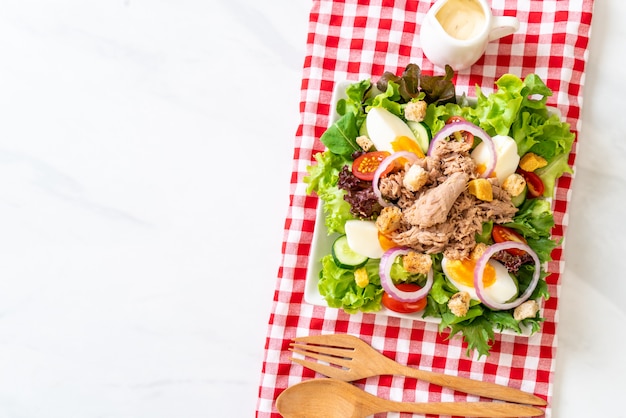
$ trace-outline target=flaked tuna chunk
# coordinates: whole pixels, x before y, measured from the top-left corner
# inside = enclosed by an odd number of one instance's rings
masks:
[[[427,228],[442,223],[446,221],[449,213],[459,195],[465,190],[469,178],[468,174],[461,172],[457,172],[450,175],[447,179],[437,186],[428,190],[419,196],[413,205],[404,212],[405,220],[412,225],[422,228]]]
[[[418,251],[429,254],[442,253],[448,245],[451,237],[454,231],[453,225],[448,222],[444,222],[432,227],[422,228],[416,226],[412,226],[407,230],[391,234],[393,239],[398,245],[410,247]]]

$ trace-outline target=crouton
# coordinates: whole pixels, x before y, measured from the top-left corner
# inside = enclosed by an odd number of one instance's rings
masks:
[[[526,185],[526,181],[523,176],[517,173],[513,173],[507,177],[504,181],[502,185],[503,190],[505,190],[511,197],[515,197],[521,194],[525,189]]]
[[[427,104],[424,100],[417,101],[412,101],[407,103],[404,111],[404,115],[407,120],[412,121],[420,122],[424,120],[426,114]]]
[[[460,317],[465,316],[468,312],[470,305],[470,300],[471,298],[468,292],[462,291],[453,295],[449,300],[447,305],[450,310],[455,316]]]
[[[513,315],[515,320],[520,321],[529,318],[535,317],[540,308],[538,304],[535,300],[528,300],[515,308]]]
[[[528,152],[520,159],[519,167],[523,170],[528,172],[532,172],[547,165],[547,160],[544,158],[532,152]]]
[[[414,251],[410,251],[402,258],[403,266],[405,270],[412,274],[427,274],[432,266],[432,260],[430,255]]]
[[[403,180],[403,186],[407,189],[412,192],[416,192],[423,186],[428,182],[429,176],[428,174],[421,166],[414,164],[406,171]]]
[[[364,135],[363,135],[356,137],[356,141],[359,146],[366,152],[373,148],[374,145],[370,138]]]
[[[473,250],[471,252],[470,256],[472,260],[477,261],[478,261],[483,254],[486,250],[488,246],[484,243],[477,243]]]
[[[477,197],[478,199],[489,202],[493,200],[493,192],[491,183],[486,179],[482,178],[478,178],[469,181],[468,186],[469,193]]]
[[[369,283],[369,277],[367,271],[365,267],[361,267],[361,268],[356,269],[354,273],[356,285],[361,288],[365,288]]]
[[[377,218],[375,222],[378,230],[383,234],[388,234],[395,231],[400,227],[402,218],[402,214],[401,209],[395,206],[389,206],[383,208],[380,214]]]

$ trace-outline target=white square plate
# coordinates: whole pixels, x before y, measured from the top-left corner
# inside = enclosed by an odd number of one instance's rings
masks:
[[[311,249],[308,262],[304,296],[305,301],[309,304],[328,307],[328,305],[318,289],[319,275],[322,268],[321,259],[326,255],[330,254],[332,244],[339,235],[335,234],[329,235],[325,223],[325,217],[322,202],[318,201],[317,213],[312,241]],[[428,317],[423,317],[423,311],[409,314],[396,312],[381,306],[381,310],[373,313],[375,314],[439,324],[442,321],[438,318]],[[333,106],[329,126],[336,122],[339,116],[336,110],[336,105],[339,99],[346,98],[345,91],[348,86],[354,82],[344,81],[336,83],[332,98],[332,102]],[[530,328],[522,326],[522,335],[510,330],[505,330],[501,332],[505,334],[531,336]]]

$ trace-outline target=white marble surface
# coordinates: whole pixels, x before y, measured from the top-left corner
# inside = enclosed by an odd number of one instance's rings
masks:
[[[0,418],[96,418],[245,417],[254,415],[267,324],[279,261],[284,217],[287,209],[293,138],[299,121],[299,92],[310,1],[192,0],[3,0],[0,5]],[[554,408],[554,417],[626,416],[621,408],[625,385],[624,335],[626,283],[623,270],[626,225],[621,218],[626,187],[623,106],[618,90],[623,81],[626,5],[618,0],[597,0],[586,83],[582,130],[566,248],[566,269],[563,279]],[[255,83],[270,81],[270,87],[255,89]],[[606,383],[606,376],[615,376],[615,383]]]

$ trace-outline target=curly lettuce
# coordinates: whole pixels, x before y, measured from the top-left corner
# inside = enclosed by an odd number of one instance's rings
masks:
[[[551,261],[551,252],[559,244],[555,240],[551,239],[551,232],[555,222],[549,201],[541,199],[528,199],[522,205],[511,222],[504,225],[516,230],[525,237],[530,247],[535,251],[541,262]]]
[[[350,211],[351,207],[349,203],[344,200],[346,192],[337,187],[339,173],[345,165],[351,164],[351,160],[346,157],[331,152],[328,150],[314,155],[317,164],[311,165],[307,167],[309,175],[304,177],[304,182],[308,184],[307,189],[307,194],[316,193],[322,202],[325,215],[325,224],[328,230],[328,234],[345,232],[344,226],[346,221],[355,218]]]
[[[574,173],[568,163],[568,158],[576,136],[570,129],[570,124],[562,121],[558,112],[550,109],[546,105],[548,97],[552,96],[552,92],[536,74],[530,74],[523,80],[513,74],[505,74],[496,83],[498,90],[488,96],[483,95],[477,86],[478,96],[476,110],[480,125],[489,133],[494,132],[501,135],[508,135],[516,141],[519,156],[524,155],[528,152],[532,152],[546,159],[548,166],[537,171],[545,186],[544,197],[553,197],[556,180],[565,173]]]
[[[318,284],[318,289],[320,293],[325,299],[329,307],[340,308],[349,313],[356,313],[360,311],[366,312],[379,311],[381,308],[381,301],[383,290],[380,284],[379,269],[379,264],[378,260],[370,259],[364,267],[367,271],[369,282],[365,287],[360,287],[355,283],[354,271],[342,268],[336,265],[333,259],[332,255],[326,255],[321,259],[322,267]]]

